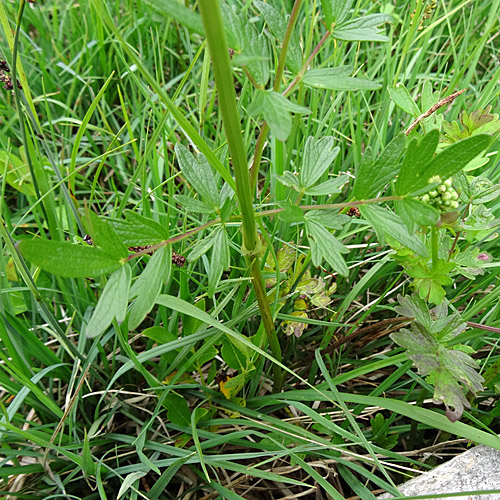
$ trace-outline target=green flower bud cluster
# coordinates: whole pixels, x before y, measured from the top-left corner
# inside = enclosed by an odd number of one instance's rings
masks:
[[[420,200],[427,204],[432,205],[442,210],[450,210],[458,208],[459,205],[458,200],[459,196],[457,191],[453,188],[451,179],[448,179],[443,182],[440,177],[436,175],[430,178],[428,182],[430,184],[439,183],[436,187],[420,197]]]

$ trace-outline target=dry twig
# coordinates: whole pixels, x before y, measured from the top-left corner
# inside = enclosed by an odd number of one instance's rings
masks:
[[[461,90],[457,91],[446,97],[442,99],[431,107],[427,111],[416,118],[406,130],[405,133],[407,135],[415,128],[418,123],[428,117],[440,108],[445,105],[454,101],[457,97],[463,93],[466,89]]]

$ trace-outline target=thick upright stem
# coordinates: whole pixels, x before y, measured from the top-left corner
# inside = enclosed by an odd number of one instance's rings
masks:
[[[236,193],[242,217],[243,251],[251,270],[252,282],[270,347],[274,357],[281,362],[281,352],[275,329],[271,311],[263,283],[260,267],[259,246],[250,180],[246,152],[242,137],[241,126],[236,104],[236,98],[229,56],[229,50],[225,37],[220,9],[219,0],[200,0],[200,10],[208,45],[211,55],[218,96],[226,137],[231,155],[236,183]],[[274,382],[275,390],[279,390],[281,385],[281,371],[278,365],[274,365]]]

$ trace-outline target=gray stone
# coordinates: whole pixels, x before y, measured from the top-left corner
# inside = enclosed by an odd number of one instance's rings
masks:
[[[404,496],[432,494],[439,494],[450,493],[450,496],[441,497],[445,500],[500,500],[500,493],[494,493],[481,495],[477,494],[466,496],[454,496],[453,493],[472,491],[500,490],[500,451],[481,445],[469,450],[428,472],[397,487]],[[387,493],[378,497],[383,499],[394,497]]]

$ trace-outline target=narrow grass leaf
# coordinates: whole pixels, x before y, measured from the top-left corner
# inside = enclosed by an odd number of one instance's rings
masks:
[[[92,316],[85,330],[87,338],[93,338],[99,335],[106,330],[115,318],[119,322],[123,321],[126,313],[131,277],[131,270],[129,265],[125,265],[110,276],[102,292]]]
[[[130,297],[137,297],[131,307],[128,326],[130,330],[136,329],[153,307],[157,298],[161,291],[162,287],[169,279],[171,268],[171,253],[170,246],[164,246],[157,250],[153,255],[147,264],[144,270],[133,285],[130,292]]]
[[[358,424],[356,420],[345,403],[342,399],[331,376],[330,376],[319,350],[315,350],[315,358],[328,386],[344,413],[344,415],[365,449],[367,450],[374,462],[388,481],[392,483],[392,479],[378,459],[375,451],[373,445],[369,443],[363,431]]]
[[[117,499],[120,499],[133,485],[137,480],[147,475],[147,472],[134,472],[127,475],[121,484],[120,488],[117,494]]]
[[[221,497],[227,500],[245,500],[245,499],[236,493],[223,486],[216,482],[212,481],[208,483],[210,487],[211,487],[221,495]]]
[[[229,328],[217,320],[209,314],[199,309],[193,304],[172,295],[162,294],[157,298],[157,303],[186,315],[189,315],[237,340],[256,353],[274,363],[291,374],[297,376],[291,369],[275,359],[268,353],[254,344],[245,336]],[[203,331],[186,338],[183,338],[165,345],[154,348],[147,352],[142,353],[138,356],[138,360],[144,362],[149,359],[164,352],[168,352],[193,343],[210,335]],[[127,362],[124,366],[119,369],[111,382],[133,367],[132,362]],[[217,339],[211,342],[215,343]]]
[[[326,89],[338,91],[378,90],[377,89],[381,88],[381,84],[365,79],[348,76],[344,74],[343,66],[339,68],[326,68],[309,70],[304,76],[302,80],[304,84],[315,88]]]
[[[122,48],[129,58],[137,67],[147,82],[155,91],[159,97],[183,131],[205,156],[211,165],[223,178],[230,186],[234,190],[236,190],[235,181],[231,176],[229,171],[222,163],[214,153],[209,145],[204,140],[179,108],[169,97],[162,86],[150,72],[142,60],[123,38],[120,31],[114,24],[113,20],[105,6],[99,1],[93,0],[92,4],[109,30],[111,30]],[[175,0],[167,2],[171,5]]]
[[[80,467],[82,466],[82,460],[81,455],[68,450],[65,446],[57,446],[48,440],[46,432],[30,430],[26,431],[7,422],[0,424],[0,426],[12,432],[13,434],[21,436],[27,443],[34,443],[41,447],[56,451],[58,453],[66,457],[75,464]]]
[[[158,500],[161,494],[163,494],[171,479],[173,479],[176,475],[181,466],[192,456],[188,455],[185,457],[181,458],[167,468],[153,485],[148,493],[148,500]]]
[[[113,71],[101,88],[89,107],[84,117],[73,142],[73,146],[71,154],[71,158],[69,170],[69,181],[71,189],[74,193],[75,189],[75,174],[76,162],[80,144],[85,133],[89,122],[99,102],[103,96],[108,86],[111,82],[115,73]]]
[[[176,341],[178,337],[166,329],[158,326],[154,326],[146,329],[141,332],[141,336],[142,335],[152,340],[160,346],[161,345]],[[164,353],[162,356],[166,363],[171,364],[175,361],[176,358],[181,349],[176,350]]]
[[[439,429],[484,445],[500,450],[500,437],[493,433],[488,433],[461,422],[450,422],[445,415],[436,411],[424,408],[398,400],[379,397],[345,393],[339,393],[345,403],[363,404],[365,406],[373,406],[383,408],[400,414],[427,425],[432,428]],[[329,391],[321,390],[321,395],[315,390],[304,390],[300,391],[287,391],[284,403],[288,404],[293,400],[298,402],[313,401],[335,401],[335,395]],[[404,357],[403,361],[408,358]],[[276,396],[272,396],[276,400]]]
[[[333,500],[345,500],[345,497],[336,490],[334,486],[329,482],[310,465],[303,460],[297,455],[294,453],[290,453],[296,463],[301,466],[302,470],[318,483]]]
[[[376,500],[376,498],[366,486],[353,474],[349,468],[341,464],[337,464],[336,466],[340,475],[347,483],[353,491],[360,499],[367,500]]]
[[[13,420],[16,413],[24,402],[26,398],[31,392],[51,411],[59,418],[63,418],[63,413],[62,411],[53,400],[44,395],[42,391],[36,386],[40,381],[51,372],[59,367],[68,366],[64,363],[60,363],[44,368],[34,375],[29,381],[34,385],[28,384],[23,384],[23,386],[13,398],[0,421],[2,423]],[[31,390],[35,387],[36,391]]]
[[[26,75],[19,52],[18,51],[16,64],[18,71],[18,75],[23,89],[23,93],[29,107],[30,113],[34,123],[40,128],[40,124],[37,112],[32,96],[29,83],[27,79]],[[7,43],[10,50],[9,56],[13,56],[14,46],[15,40],[13,27],[4,8],[4,4],[0,2],[0,22],[2,26],[4,35],[4,39]],[[2,57],[5,57],[5,48],[3,48]]]
[[[208,410],[204,408],[198,407],[191,413],[191,433],[194,445],[199,459],[200,465],[202,469],[205,476],[206,481],[210,483],[210,476],[207,469],[204,459],[204,455],[203,451],[198,434],[197,424],[206,414]]]
[[[376,475],[376,471],[372,467],[373,472],[368,471],[361,465],[338,457],[336,460],[337,464],[342,465],[349,469],[350,471],[355,472],[359,475],[374,483],[374,484],[390,493],[394,496],[398,496],[400,494],[398,490],[393,486]],[[413,465],[417,465],[417,463],[413,463]],[[390,456],[388,452],[387,456]]]
[[[81,465],[83,473],[86,477],[95,476],[96,470],[96,465],[93,459],[91,454],[90,445],[87,433],[85,430],[84,439],[82,453],[82,458]]]
[[[219,467],[236,472],[239,474],[260,478],[270,481],[274,481],[279,483],[290,484],[305,487],[310,487],[310,485],[302,481],[287,477],[281,474],[271,472],[254,467],[249,467],[248,465],[230,461],[215,459],[210,456],[205,456],[206,463],[211,464],[215,467]]]
[[[71,278],[81,278],[97,276],[108,273],[117,269],[124,264],[117,258],[108,254],[102,250],[85,245],[76,245],[71,243],[37,239],[38,240],[21,240],[17,246],[22,255],[29,261],[47,272],[60,276]]]
[[[9,330],[7,330],[6,319],[3,314],[0,314],[0,326],[0,340],[5,353],[10,359],[12,363],[24,376],[29,377],[32,375],[32,367],[28,357],[24,343],[13,328],[12,324],[9,324]],[[56,357],[56,364],[60,360]],[[48,350],[46,346],[42,344],[43,347]],[[24,328],[25,332],[28,329]]]

